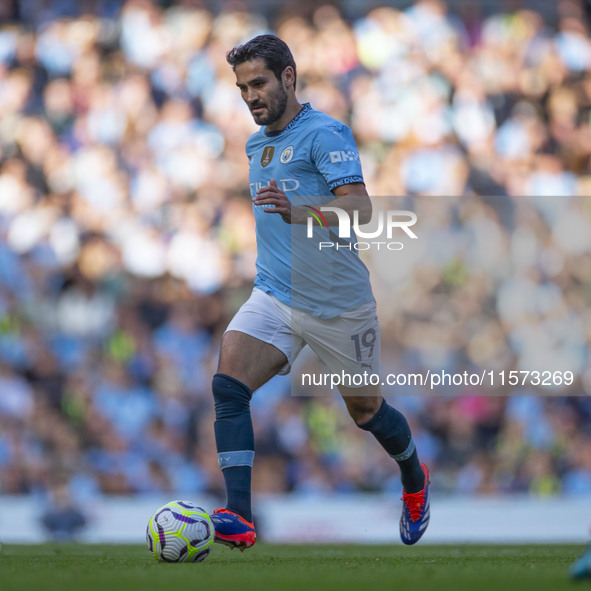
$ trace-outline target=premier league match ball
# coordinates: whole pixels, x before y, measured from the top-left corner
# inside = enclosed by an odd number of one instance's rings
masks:
[[[148,548],[156,559],[167,562],[201,562],[209,555],[214,541],[214,528],[210,518],[203,508],[191,502],[185,501],[172,501],[157,510],[150,519],[147,527],[146,540]]]

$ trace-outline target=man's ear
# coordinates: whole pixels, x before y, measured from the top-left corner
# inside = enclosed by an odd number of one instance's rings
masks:
[[[291,66],[286,66],[282,73],[282,78],[284,85],[288,87],[290,86],[295,87],[295,72]]]

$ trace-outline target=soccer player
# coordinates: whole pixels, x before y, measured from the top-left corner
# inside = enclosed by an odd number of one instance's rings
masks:
[[[260,35],[229,51],[226,57],[236,76],[236,85],[260,129],[246,143],[257,240],[257,273],[252,294],[230,322],[222,339],[218,369],[212,382],[216,418],[214,428],[220,468],[224,476],[227,493],[227,506],[212,513],[217,542],[243,550],[255,544],[256,536],[251,510],[251,471],[254,455],[254,437],[249,405],[253,392],[277,374],[286,374],[303,346],[309,345],[333,373],[362,374],[364,370],[379,371],[379,327],[367,269],[354,250],[333,259],[324,272],[331,276],[324,282],[291,281],[296,264],[307,257],[306,244],[292,248],[292,229],[304,229],[310,210],[303,205],[295,205],[298,197],[329,196],[324,205],[358,212],[361,225],[371,219],[371,203],[364,185],[358,150],[349,127],[306,104],[300,104],[296,97],[296,65],[288,46],[275,35]],[[361,429],[371,432],[400,468],[403,489],[400,534],[404,544],[415,544],[424,533],[429,521],[429,471],[419,460],[406,418],[383,399],[378,386],[365,384],[358,388],[338,387],[351,417]],[[329,227],[338,225],[336,211],[325,217]]]

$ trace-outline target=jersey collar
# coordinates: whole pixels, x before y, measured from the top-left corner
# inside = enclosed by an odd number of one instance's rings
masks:
[[[302,117],[308,112],[312,109],[311,104],[308,102],[303,104],[302,109],[298,113],[283,129],[269,132],[265,130],[264,132],[266,136],[271,137],[277,136],[293,128]]]

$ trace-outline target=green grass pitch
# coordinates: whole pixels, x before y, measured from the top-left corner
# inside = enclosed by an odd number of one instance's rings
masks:
[[[582,546],[481,546],[475,545],[441,546],[419,545],[409,548],[401,546],[282,546],[261,543],[243,553],[216,545],[207,559],[201,564],[172,564],[158,563],[143,546],[95,546],[64,544],[53,544],[34,546],[4,546],[0,555],[0,587],[2,591],[40,590],[113,591],[127,590],[186,591],[241,590],[274,591],[351,590],[372,591],[376,589],[404,591],[424,590],[477,591],[502,590],[535,591],[591,588],[591,584],[570,582],[567,573],[568,567],[582,552]]]

